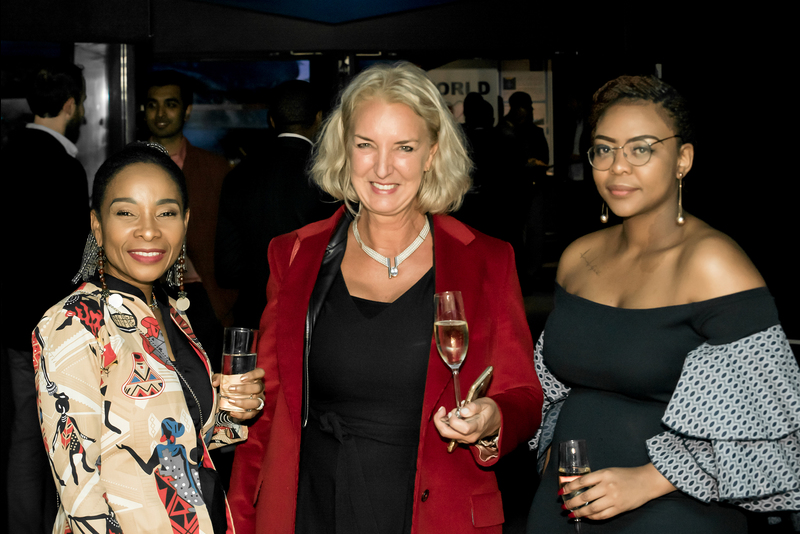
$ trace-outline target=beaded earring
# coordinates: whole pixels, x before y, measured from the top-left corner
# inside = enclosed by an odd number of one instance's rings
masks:
[[[184,277],[186,257],[186,247],[185,242],[182,246],[181,252],[175,263],[169,270],[167,274],[167,281],[170,286],[174,287],[178,287],[178,298],[176,302],[176,308],[181,312],[185,311],[189,308],[190,304],[187,294],[184,288]]]
[[[685,219],[683,215],[682,200],[682,183],[683,173],[679,173],[678,178],[679,182],[678,201],[678,211],[676,221],[679,226],[683,226],[685,223]]]
[[[101,284],[101,295],[108,305],[117,308],[121,306],[123,301],[122,297],[116,293],[112,295],[108,289],[105,278],[105,257],[103,247],[98,247],[97,264],[97,270]]]
[[[80,281],[88,281],[93,276],[97,269],[98,261],[98,256],[100,248],[93,234],[90,232],[87,238],[83,253],[81,266],[79,270],[71,280],[72,284],[76,284]]]

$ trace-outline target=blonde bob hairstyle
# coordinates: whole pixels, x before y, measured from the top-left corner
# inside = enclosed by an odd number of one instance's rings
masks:
[[[313,180],[325,191],[338,200],[343,200],[350,211],[354,213],[353,203],[358,203],[359,199],[351,181],[350,151],[353,145],[353,116],[360,103],[376,98],[392,103],[405,104],[425,121],[432,143],[438,143],[438,149],[433,158],[429,171],[424,173],[417,196],[418,207],[422,213],[441,214],[457,210],[471,185],[470,172],[472,167],[461,128],[455,121],[438,90],[423,70],[407,62],[400,62],[393,65],[380,64],[367,69],[354,78],[341,94],[338,106],[325,121],[315,151],[311,174]]]

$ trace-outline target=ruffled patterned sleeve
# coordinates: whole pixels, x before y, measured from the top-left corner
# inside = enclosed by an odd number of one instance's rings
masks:
[[[781,326],[774,323],[769,327],[731,341],[728,335],[709,336],[709,340],[688,354],[678,383],[661,422],[668,430],[646,441],[648,452],[654,466],[679,490],[704,502],[721,501],[737,505],[752,511],[769,512],[800,509],[800,370]],[[734,310],[709,314],[700,329],[738,328],[724,318]],[[763,302],[752,301],[749,310],[739,309],[735,321],[742,322],[742,316],[757,313]],[[760,313],[758,319],[763,322],[767,316],[777,315]]]
[[[540,427],[534,437],[528,443],[530,450],[538,449],[538,468],[539,474],[543,471],[547,450],[552,441],[559,413],[565,400],[569,396],[570,389],[556,379],[545,365],[543,357],[544,333],[543,331],[535,345],[534,358],[536,371],[543,391],[542,422]]]

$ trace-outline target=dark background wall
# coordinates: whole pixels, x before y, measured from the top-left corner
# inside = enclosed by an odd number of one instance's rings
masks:
[[[427,70],[460,58],[531,59],[536,65],[552,59],[554,86],[554,128],[557,132],[569,97],[588,98],[602,83],[620,74],[652,73],[655,63],[662,64],[663,77],[694,102],[699,134],[696,165],[686,182],[685,199],[687,209],[734,237],[755,261],[777,298],[782,319],[790,338],[800,338],[796,253],[799,222],[793,207],[797,180],[795,122],[797,103],[789,73],[792,65],[787,62],[792,30],[779,14],[763,8],[741,13],[703,10],[687,3],[632,5],[466,0],[337,24],[331,24],[188,0],[45,0],[3,1],[0,28],[3,41],[122,42],[137,44],[137,70],[151,61],[270,58],[311,52],[313,80],[336,91],[338,62],[354,53],[367,52],[412,60]]]

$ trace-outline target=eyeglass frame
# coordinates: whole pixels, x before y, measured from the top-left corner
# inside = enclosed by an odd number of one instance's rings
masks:
[[[599,169],[593,165],[591,154],[595,147],[594,145],[587,150],[587,157],[591,167],[599,171],[606,171],[612,168],[616,159],[616,151],[623,148],[632,141],[636,141],[643,140],[648,146],[651,149],[653,145],[658,144],[670,139],[681,137],[680,133],[666,138],[659,139],[651,143],[648,142],[644,139],[639,139],[635,138],[627,141],[622,145],[618,147],[607,147],[615,153],[608,168],[604,169]],[[637,166],[637,167],[646,165],[652,159],[652,149],[650,152],[649,158],[646,162],[639,164],[632,162],[627,156],[623,149],[623,156],[626,162],[633,166]]]

